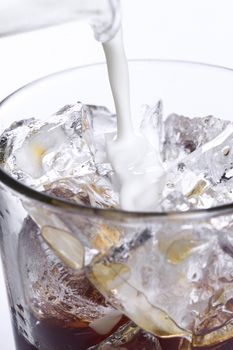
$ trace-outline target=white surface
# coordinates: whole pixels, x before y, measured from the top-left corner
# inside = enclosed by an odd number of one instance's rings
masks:
[[[233,13],[233,5],[232,0],[175,0],[122,0],[124,17],[123,21],[126,51],[129,58],[150,57],[183,59],[213,63],[233,67],[233,51],[232,47],[233,29],[232,17]],[[103,53],[101,47],[95,42],[91,31],[86,23],[74,23],[27,34],[0,39],[0,100],[18,87],[41,76],[69,67],[103,60]],[[11,332],[1,268],[0,266],[0,329],[1,349],[8,350],[14,350]]]

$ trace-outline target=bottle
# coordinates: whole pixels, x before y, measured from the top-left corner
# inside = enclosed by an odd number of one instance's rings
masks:
[[[31,30],[85,18],[88,19],[94,31],[95,37],[99,42],[106,42],[110,40],[114,37],[120,26],[120,13],[119,9],[120,5],[120,0],[0,0],[0,37],[3,36]]]

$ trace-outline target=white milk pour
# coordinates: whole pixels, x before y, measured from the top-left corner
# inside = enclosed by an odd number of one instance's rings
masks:
[[[122,209],[130,211],[151,211],[155,209],[158,199],[163,188],[164,179],[164,171],[160,157],[158,146],[158,142],[152,142],[144,135],[135,132],[134,129],[131,115],[128,65],[124,49],[121,29],[111,41],[102,44],[106,56],[109,78],[115,105],[117,117],[117,135],[115,139],[107,138],[107,150],[109,159],[115,171],[120,182],[120,205]]]

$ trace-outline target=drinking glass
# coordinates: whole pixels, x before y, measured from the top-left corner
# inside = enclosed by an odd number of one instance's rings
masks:
[[[0,167],[0,244],[10,308],[17,350],[38,349],[44,350],[113,349],[184,350],[202,348],[228,350],[232,349],[233,315],[233,253],[232,238],[233,208],[232,204],[212,208],[181,212],[175,211],[158,213],[152,212],[144,213],[126,212],[119,209],[102,209],[70,203],[65,192],[59,198],[33,189],[13,178]],[[136,60],[129,62],[131,85],[132,114],[136,125],[142,104],[154,104],[159,98],[163,100],[165,117],[173,112],[191,117],[211,115],[233,122],[233,71],[227,68],[195,63],[164,60]],[[13,93],[0,104],[0,133],[14,123],[16,127],[22,119],[35,118],[45,122],[49,116],[66,105],[81,101],[86,104],[106,106],[113,112],[114,108],[105,64],[97,64],[70,69],[48,76],[25,86]],[[0,162],[4,162],[4,148],[7,140],[1,137],[0,148]]]

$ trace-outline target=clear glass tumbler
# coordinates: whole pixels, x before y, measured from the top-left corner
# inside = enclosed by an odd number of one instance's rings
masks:
[[[99,209],[70,203],[65,196],[59,199],[26,186],[12,178],[0,168],[0,242],[6,282],[17,350],[38,349],[44,350],[125,349],[167,350],[214,349],[229,350],[233,348],[233,278],[233,255],[232,238],[233,208],[232,204],[204,210],[181,212],[153,213],[134,213],[113,209]],[[133,114],[136,122],[142,104],[163,100],[165,116],[174,112],[192,117],[210,115],[233,121],[233,71],[225,68],[193,63],[161,60],[140,60],[130,62],[131,94]],[[88,104],[107,106],[110,110],[114,110],[105,63],[68,70],[43,78],[20,89],[5,99],[0,106],[0,132],[19,120],[34,117],[45,121],[47,117],[66,105],[81,101]],[[4,152],[4,139],[0,141],[0,163]]]

